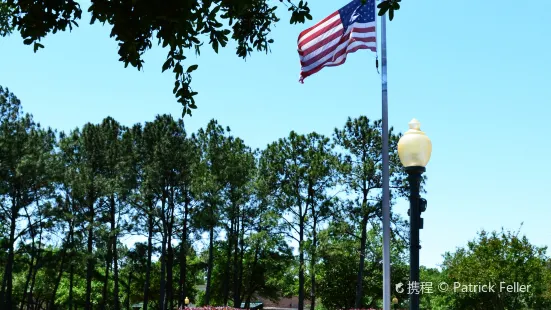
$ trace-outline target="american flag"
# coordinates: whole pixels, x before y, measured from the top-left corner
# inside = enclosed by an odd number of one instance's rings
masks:
[[[298,39],[298,52],[300,57],[301,67],[300,82],[302,83],[305,78],[319,71],[324,67],[341,65],[345,62],[348,53],[352,53],[360,49],[368,49],[376,53],[376,25],[375,0],[367,0],[365,4],[362,4],[362,0],[354,0],[345,6],[327,17],[313,26],[301,32]]]

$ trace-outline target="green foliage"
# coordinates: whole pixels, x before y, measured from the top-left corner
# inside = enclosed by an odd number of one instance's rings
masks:
[[[377,7],[379,8],[379,12],[378,15],[381,16],[388,12],[389,19],[392,21],[394,17],[394,13],[395,11],[400,9],[400,4],[401,0],[385,0],[378,4]]]
[[[13,31],[13,27],[9,21],[9,17],[13,14],[12,9],[10,6],[8,6],[6,2],[2,1],[1,3],[0,1],[0,36],[4,37],[9,35]]]
[[[196,301],[195,304],[200,305],[205,305],[205,293],[204,291],[199,291],[196,297]]]
[[[20,237],[30,235],[33,249],[37,232],[43,229],[41,222],[32,220],[35,216],[32,209],[40,210],[47,206],[46,200],[50,197],[53,191],[53,185],[49,182],[54,162],[54,150],[55,136],[53,130],[41,128],[40,124],[35,123],[31,115],[23,114],[20,101],[7,89],[0,87],[0,207],[0,219],[5,222],[7,234],[3,236],[2,241],[6,255],[3,273],[2,289],[0,293],[0,308],[10,309],[13,304],[13,299],[18,296],[13,293],[15,274],[20,266],[16,259],[16,247]],[[24,226],[18,224],[22,219],[26,219],[28,225]],[[34,268],[29,268],[32,272]]]
[[[549,263],[549,258],[545,255],[546,249],[532,245],[525,236],[519,236],[519,232],[502,231],[489,233],[483,230],[476,239],[469,242],[466,247],[457,249],[456,253],[445,253],[440,275],[436,270],[426,270],[421,274],[424,279],[436,283],[444,282],[449,284],[450,289],[446,293],[436,292],[428,296],[425,304],[429,303],[433,309],[547,309],[551,306],[551,269]],[[463,291],[462,286],[453,290],[453,283],[467,284],[494,284],[493,292],[473,291]],[[501,281],[510,286],[515,282],[524,285],[530,285],[528,292],[514,292],[500,289]]]
[[[252,0],[166,1],[161,5],[151,1],[122,1],[96,0],[86,9],[91,15],[91,24],[98,22],[111,25],[111,35],[118,43],[119,60],[126,66],[131,65],[141,71],[144,65],[143,56],[146,51],[152,48],[154,41],[167,50],[166,60],[162,67],[162,72],[172,69],[175,79],[173,92],[183,109],[183,115],[190,114],[197,107],[194,98],[197,93],[190,86],[192,79],[191,73],[197,69],[197,65],[191,65],[184,71],[183,62],[188,58],[190,50],[198,56],[206,40],[215,52],[227,45],[230,39],[236,43],[236,55],[242,58],[249,56],[253,51],[268,52],[270,44],[274,42],[270,37],[271,30],[280,20],[276,14],[277,6],[266,0]],[[5,36],[16,30],[21,34],[24,44],[33,45],[34,52],[44,47],[40,42],[45,36],[77,27],[82,15],[82,9],[79,3],[73,0],[51,1],[41,1],[1,0],[0,5],[0,35]],[[291,24],[303,23],[312,19],[308,3],[301,0],[296,4],[291,0],[280,0],[289,8]],[[388,10],[391,21],[395,10],[399,9],[399,0],[387,0],[380,3],[380,14]]]
[[[143,54],[153,46],[153,41],[157,40],[159,45],[168,49],[167,58],[163,66],[163,71],[172,69],[176,80],[173,92],[183,107],[183,114],[191,114],[191,110],[196,108],[194,97],[197,93],[190,88],[191,78],[190,73],[197,68],[194,64],[184,72],[183,63],[187,58],[188,49],[200,54],[200,49],[206,39],[216,53],[220,47],[225,47],[230,39],[234,40],[237,44],[236,54],[244,59],[253,51],[268,51],[271,40],[269,36],[272,25],[280,20],[275,14],[277,7],[264,0],[226,1],[170,1],[160,5],[147,1],[125,1],[115,2],[103,0],[93,2],[88,9],[92,17],[90,23],[107,23],[112,27],[111,34],[119,44],[118,54],[125,67],[129,65],[141,70],[143,66]],[[39,41],[48,34],[73,28],[81,18],[82,10],[80,4],[72,0],[49,2],[30,2],[9,0],[1,3],[0,10],[2,19],[3,33],[8,33],[10,28],[16,28],[20,33],[26,45],[35,44],[35,51],[42,46]],[[309,16],[307,6],[301,2],[298,6],[291,6],[292,22],[303,22],[305,16]],[[42,23],[34,23],[40,19]]]
[[[318,274],[320,278],[318,285],[318,291],[322,304],[330,309],[344,308],[349,309],[354,307],[357,272],[359,261],[359,257],[358,252],[349,250],[358,247],[357,240],[344,234],[340,234],[334,225],[332,225],[328,228],[320,233],[320,255],[322,262],[318,268]]]
[[[319,296],[324,306],[330,309],[344,308],[349,309],[355,307],[356,287],[356,281],[359,261],[362,253],[350,249],[359,249],[360,239],[352,235],[341,233],[341,228],[336,225],[329,225],[329,227],[320,234],[320,253],[322,261],[319,271]],[[368,231],[367,242],[367,250],[364,254],[367,262],[364,266],[363,279],[365,286],[363,295],[362,306],[380,308],[380,302],[382,298],[382,229],[378,226],[374,226]],[[392,283],[407,282],[408,274],[407,258],[404,254],[405,242],[395,239],[391,244],[391,258],[392,264],[391,269]],[[399,299],[407,298],[406,293],[396,295]]]

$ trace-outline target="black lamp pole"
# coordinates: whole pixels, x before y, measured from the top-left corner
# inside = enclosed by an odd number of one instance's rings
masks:
[[[420,213],[426,210],[426,201],[420,197],[420,186],[423,172],[425,172],[425,167],[417,166],[412,167],[406,167],[405,170],[408,174],[408,179],[410,187],[410,208],[408,211],[410,218],[410,283],[417,286],[417,290],[411,291],[410,298],[410,310],[419,310],[420,298],[420,290],[419,283],[420,279],[419,272],[419,251],[421,247],[419,239],[419,230],[423,228],[423,220]]]

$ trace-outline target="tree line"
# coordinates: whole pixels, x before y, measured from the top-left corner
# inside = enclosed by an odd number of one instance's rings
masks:
[[[358,262],[356,279],[364,279],[367,266],[365,253],[371,239],[378,237],[376,224],[381,216],[379,193],[381,185],[381,122],[362,117],[350,120],[330,138],[316,133],[300,134],[294,132],[260,150],[251,148],[214,119],[195,133],[187,133],[182,120],[161,114],[152,121],[127,127],[108,117],[98,124],[89,123],[68,132],[59,132],[36,123],[31,115],[23,112],[20,101],[6,89],[1,89],[0,174],[2,265],[3,274],[0,301],[4,309],[79,308],[120,309],[142,301],[144,309],[171,309],[181,305],[188,295],[193,302],[208,305],[246,305],[259,296],[276,299],[284,295],[298,295],[300,310],[307,300],[313,309],[323,290],[323,282],[318,276],[322,261],[333,249],[322,249],[345,234],[360,245],[354,256]],[[403,183],[397,156],[393,151],[391,172],[395,186],[394,193],[400,196]],[[393,215],[397,252],[405,245],[404,221]],[[355,289],[358,307],[364,303],[364,280]],[[399,136],[391,133],[391,149],[394,150]],[[205,291],[197,293],[196,284],[205,284]]]
[[[7,89],[0,87],[0,267],[1,276],[0,309],[129,309],[138,302],[145,309],[167,310],[183,306],[187,296],[193,304],[247,307],[259,298],[276,300],[284,296],[299,296],[298,308],[323,309],[378,307],[382,298],[382,279],[381,190],[382,184],[381,123],[362,116],[348,120],[329,137],[317,133],[301,134],[293,132],[261,149],[253,149],[215,120],[193,133],[186,131],[183,120],[160,114],[151,121],[126,127],[109,116],[97,124],[87,123],[66,133],[44,128],[22,109],[21,102]],[[391,259],[392,283],[407,282],[408,223],[392,211]],[[539,290],[532,299],[516,300],[516,305],[546,304],[549,288],[549,260],[539,247],[526,251],[534,266],[520,276],[539,283]],[[396,145],[400,135],[390,130],[391,202],[407,194],[407,184],[396,153]],[[472,261],[452,259],[456,254],[446,254],[443,271],[431,270],[422,277],[439,277],[470,262],[469,270],[475,270]],[[464,309],[454,294],[430,299],[431,304],[446,304],[447,309]],[[401,301],[407,300],[407,292],[395,293]],[[465,276],[466,272],[452,272],[455,277]],[[506,247],[524,248],[509,242]]]

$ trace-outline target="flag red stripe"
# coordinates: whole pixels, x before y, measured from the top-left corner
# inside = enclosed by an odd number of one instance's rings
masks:
[[[318,61],[328,55],[334,52],[339,46],[345,42],[350,40],[350,43],[357,41],[364,42],[376,42],[376,36],[371,37],[363,38],[354,37],[350,38],[353,32],[351,32],[344,36],[336,43],[332,46],[327,48],[323,51],[314,57],[305,61],[301,61],[302,67],[306,67]],[[342,55],[337,53],[332,59],[335,59]],[[327,60],[331,62],[331,59]]]
[[[313,69],[303,72],[306,74],[305,77],[313,74],[317,72],[323,68],[324,67],[329,67],[336,66],[340,65],[344,63],[346,59],[346,55],[340,62],[334,63],[330,63],[330,61],[321,64]],[[344,54],[349,54],[354,52],[360,49],[368,49],[375,52],[375,48],[363,45],[359,45],[347,51],[346,49],[342,49],[339,53],[338,57],[335,57],[335,59],[343,55]]]
[[[369,27],[361,27],[353,28],[355,29],[351,32],[365,33],[367,33],[374,32],[374,34],[376,30],[375,26],[371,26]]]
[[[310,54],[311,52],[316,50],[326,44],[332,41],[342,35],[343,34],[342,30],[331,35],[317,43],[311,46],[305,50],[301,50],[301,48],[307,43],[299,45],[299,55],[301,56]],[[368,33],[372,32],[375,33],[375,26],[371,26],[371,27],[360,28],[360,27],[355,28],[349,33],[347,34],[349,35],[354,32],[363,33]],[[325,31],[329,33],[329,30]],[[344,42],[341,39],[341,43]]]
[[[341,30],[331,35],[326,38],[321,40],[310,47],[303,51],[302,51],[304,55],[307,55],[326,45],[332,41],[342,36],[343,36],[343,30]],[[344,42],[342,39],[338,41],[340,42]],[[341,43],[336,43],[339,44]]]
[[[334,48],[343,43],[349,39],[351,34],[356,32],[361,33],[368,33],[373,32],[375,35],[375,26],[370,26],[372,27],[360,28],[358,27],[353,29],[334,45],[329,47],[326,47],[327,51],[322,53],[324,56],[318,57],[319,55],[315,57],[318,60],[322,58],[326,55],[332,52]],[[303,57],[320,48],[324,45],[326,45],[322,43],[328,43],[337,38],[338,37],[336,34],[330,36],[331,40],[327,40],[325,39],[319,43],[318,43],[304,51],[299,49],[299,55],[303,60]],[[302,66],[306,66],[314,62],[309,60],[306,62],[301,61]],[[342,31],[340,31],[339,34],[342,34]],[[364,41],[367,42],[373,42],[371,41]],[[376,41],[376,39],[372,39],[375,41]]]
[[[360,45],[348,50],[348,46],[339,50],[333,58],[333,59],[337,59],[343,55],[346,54],[354,52],[361,48],[369,49],[373,51],[375,51],[375,47],[371,47],[364,45]],[[345,62],[334,63],[336,64],[331,64],[330,65],[331,61],[326,61],[313,69],[306,71],[305,72],[309,73],[313,71],[317,72],[320,69],[326,66],[335,66],[343,63]],[[346,60],[346,56],[342,58]]]
[[[319,39],[323,34],[332,30],[342,24],[339,18],[333,22],[325,27],[321,28],[307,38],[303,40],[303,41],[299,43],[299,49],[300,49],[311,41]],[[298,38],[300,42],[300,40],[302,36]]]
[[[346,57],[343,57],[343,58],[340,62],[332,64],[324,63],[311,70],[301,72],[301,81],[305,78],[316,73],[325,67],[329,67],[341,65],[346,62]],[[346,49],[342,50],[345,51],[345,52],[341,53],[341,55],[345,53],[348,54],[356,52],[357,50],[364,49],[368,49],[374,52],[376,51],[376,47],[370,47],[363,45],[359,45],[347,51],[346,53]]]
[[[301,38],[309,32],[317,27],[318,27],[328,20],[329,20],[337,15],[339,15],[339,13],[340,12],[336,11],[335,12],[313,26],[303,31],[299,34],[298,40],[299,42]],[[325,26],[324,28],[326,28]],[[339,20],[340,22],[340,19]]]

